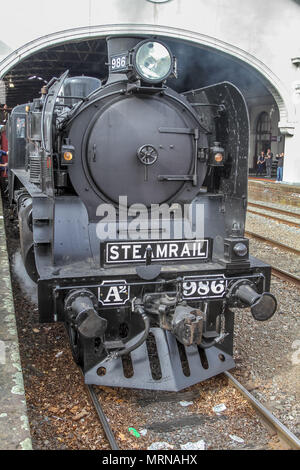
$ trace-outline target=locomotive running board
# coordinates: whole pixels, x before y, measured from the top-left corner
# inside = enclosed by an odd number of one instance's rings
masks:
[[[178,391],[221,373],[234,367],[235,363],[232,357],[214,346],[205,350],[206,357],[207,361],[206,368],[203,367],[197,347],[193,346],[185,347],[186,356],[190,372],[189,376],[184,375],[183,368],[176,339],[172,334],[159,328],[153,328],[149,331],[154,335],[161,369],[161,379],[155,380],[152,375],[146,343],[144,343],[130,354],[133,368],[133,375],[129,378],[125,377],[121,358],[113,359],[100,362],[84,374],[86,384],[90,384],[115,387],[133,388],[170,391]],[[100,371],[106,375],[99,375],[96,371]],[[135,337],[134,342],[138,341]],[[132,343],[128,342],[128,346]]]

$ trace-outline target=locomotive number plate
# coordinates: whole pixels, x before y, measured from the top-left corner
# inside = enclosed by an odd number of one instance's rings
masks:
[[[183,278],[182,291],[183,299],[188,300],[197,300],[209,298],[221,298],[225,295],[227,287],[228,281],[224,275],[212,275],[210,276],[188,276]]]
[[[115,55],[111,57],[111,64],[110,64],[112,73],[113,72],[118,71],[125,70],[127,69],[128,59],[128,54],[124,53],[122,54]]]
[[[125,280],[119,280],[111,281],[107,280],[102,282],[98,289],[98,301],[104,306],[110,306],[125,305],[129,301],[130,295],[130,286],[128,286]]]

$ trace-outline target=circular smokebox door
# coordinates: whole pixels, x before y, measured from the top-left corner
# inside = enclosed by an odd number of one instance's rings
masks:
[[[111,200],[117,203],[119,196],[127,196],[129,205],[135,203],[142,203],[148,206],[152,203],[161,203],[173,198],[183,185],[184,181],[161,181],[159,176],[170,175],[186,175],[191,173],[193,164],[193,136],[182,133],[171,133],[165,132],[166,128],[181,129],[189,127],[185,119],[175,107],[161,98],[138,96],[133,96],[115,102],[103,111],[95,122],[90,132],[87,144],[87,165],[90,176],[98,190]]]

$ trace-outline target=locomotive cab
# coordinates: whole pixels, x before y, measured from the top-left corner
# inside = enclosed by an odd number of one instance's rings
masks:
[[[269,293],[270,267],[249,255],[249,244],[244,235],[247,198],[249,120],[244,98],[235,86],[226,82],[180,94],[166,85],[166,80],[177,75],[176,59],[167,45],[158,39],[135,37],[108,37],[109,76],[106,83],[87,77],[68,78],[68,71],[42,88],[41,98],[26,106],[27,144],[23,167],[15,164],[20,161],[14,154],[9,164],[13,180],[10,189],[11,198],[17,202],[24,264],[38,286],[40,321],[65,321],[75,360],[82,366],[87,383],[156,389],[179,390],[233,367],[233,307],[250,307],[255,320],[267,320],[276,311],[276,299]],[[159,360],[160,376],[155,376],[151,367],[151,349]],[[133,372],[129,378],[124,367],[124,357],[131,359]],[[16,135],[13,123],[11,136]]]

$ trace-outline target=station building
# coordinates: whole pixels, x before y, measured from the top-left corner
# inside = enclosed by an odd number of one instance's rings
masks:
[[[261,150],[271,149],[274,155],[285,151],[283,179],[285,183],[300,183],[300,43],[299,38],[300,16],[300,0],[157,0],[112,0],[108,1],[90,0],[75,3],[71,0],[54,0],[49,4],[45,5],[37,0],[13,0],[5,5],[5,16],[1,23],[0,56],[0,104],[2,108],[2,119],[5,119],[4,103],[9,108],[28,101],[37,96],[44,82],[68,69],[71,75],[89,75],[104,79],[107,72],[107,55],[105,38],[109,35],[124,35],[133,33],[140,36],[151,35],[166,41],[178,59],[178,80],[168,83],[180,92],[227,80],[238,86],[244,95],[248,105],[250,121],[249,169],[255,168],[257,156]]]

